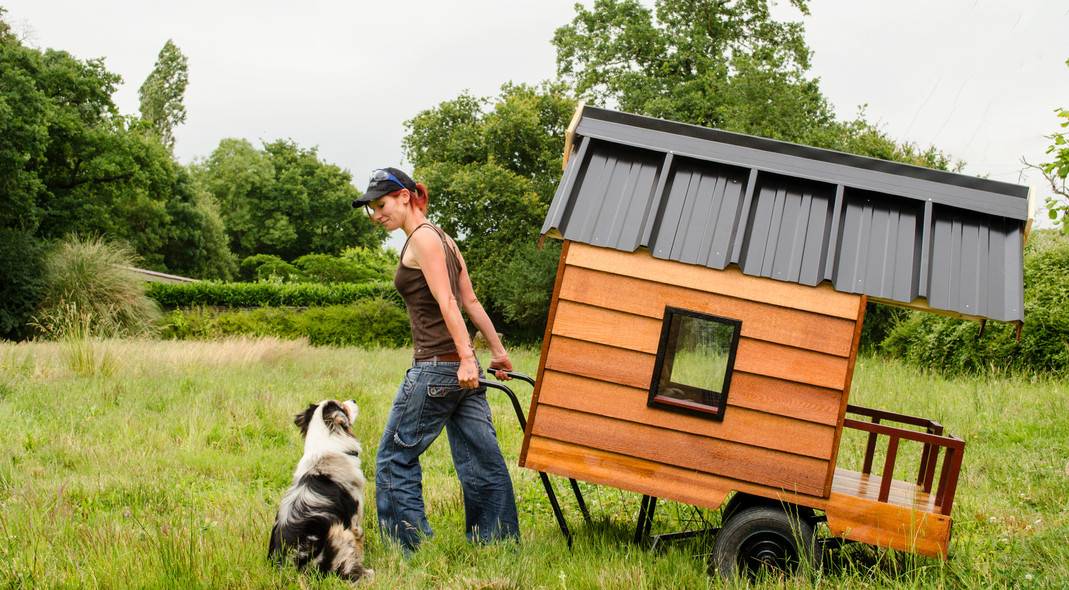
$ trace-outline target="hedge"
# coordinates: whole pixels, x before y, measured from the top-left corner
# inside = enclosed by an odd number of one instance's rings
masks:
[[[240,308],[267,307],[312,307],[348,304],[364,300],[381,299],[403,307],[403,301],[392,284],[386,280],[366,283],[341,283],[328,285],[317,283],[250,283],[199,281],[198,282],[177,284],[150,283],[145,293],[166,309],[187,308],[201,306]]]
[[[404,347],[410,340],[410,329],[406,313],[391,301],[380,299],[369,299],[355,304],[314,307],[303,310],[268,307],[258,309],[222,311],[205,308],[181,309],[169,312],[163,319],[160,332],[162,338],[181,340],[206,340],[237,336],[272,336],[287,339],[307,338],[310,344],[317,345],[373,347]]]

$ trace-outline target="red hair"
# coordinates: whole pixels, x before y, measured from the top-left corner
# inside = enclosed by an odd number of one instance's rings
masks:
[[[429,197],[427,188],[423,183],[415,182],[416,190],[410,192],[411,197],[410,204],[420,210],[421,212],[426,213]]]

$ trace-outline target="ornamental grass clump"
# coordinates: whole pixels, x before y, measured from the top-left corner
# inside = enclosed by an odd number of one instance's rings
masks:
[[[45,266],[45,297],[33,321],[39,336],[48,339],[139,336],[151,333],[160,314],[157,304],[145,295],[143,282],[128,270],[136,263],[136,257],[128,248],[96,238],[85,239],[73,237],[58,246],[48,256]]]

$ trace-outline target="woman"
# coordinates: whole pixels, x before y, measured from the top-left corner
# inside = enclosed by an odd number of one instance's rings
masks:
[[[491,370],[500,369],[496,376],[505,379],[513,367],[493,325],[475,295],[463,257],[450,237],[427,220],[428,189],[397,168],[373,170],[367,192],[353,204],[366,207],[372,220],[390,231],[401,227],[407,237],[394,281],[407,306],[415,349],[413,363],[397,393],[376,456],[376,500],[381,534],[400,543],[407,553],[417,548],[422,538],[434,534],[425,515],[419,457],[446,427],[453,460],[462,487],[469,542],[519,537],[518,518],[511,480],[497,442],[484,389],[477,386],[481,373],[461,312],[461,305],[491,348]]]

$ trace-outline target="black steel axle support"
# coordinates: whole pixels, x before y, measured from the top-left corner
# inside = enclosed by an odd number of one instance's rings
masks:
[[[572,547],[572,536],[562,512],[553,487],[546,473],[539,471],[539,475],[560,529],[566,540],[568,546]],[[488,388],[502,391],[509,397],[518,420],[521,431],[526,431],[526,420],[523,410],[515,393],[508,387],[503,384],[482,379],[479,384]],[[585,520],[588,524],[592,521],[580,489],[577,482],[574,478],[569,478],[570,483],[578,505]],[[507,374],[512,378],[523,381],[534,387],[535,382],[533,378],[522,373],[508,372]],[[488,368],[488,372],[493,370]]]

